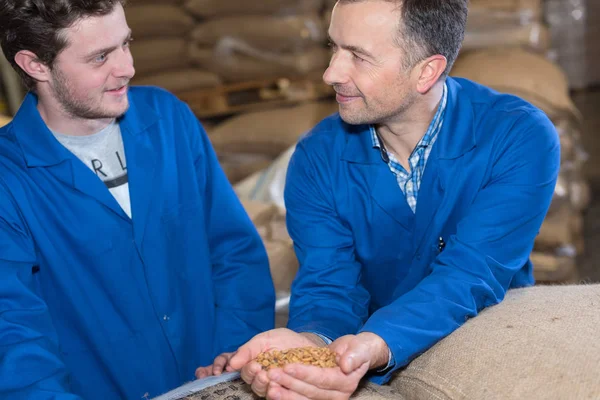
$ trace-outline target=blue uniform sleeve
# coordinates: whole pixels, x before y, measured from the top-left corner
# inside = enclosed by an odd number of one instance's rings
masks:
[[[192,146],[196,155],[195,164],[198,175],[205,179],[205,215],[209,240],[213,273],[212,272],[216,311],[214,331],[215,342],[214,347],[215,356],[223,352],[233,351],[257,334],[274,327],[275,294],[266,251],[259,234],[248,216],[219,164],[218,160],[207,135],[196,118],[186,105],[184,112],[187,126],[193,131]]]
[[[361,265],[356,259],[354,251],[354,240],[350,228],[341,221],[332,202],[333,196],[327,172],[314,166],[301,142],[297,147],[289,163],[285,190],[284,194],[287,213],[287,227],[294,244],[300,268],[292,287],[288,328],[300,332],[315,332],[334,340],[346,334],[355,334],[367,319],[370,295],[361,283]]]
[[[536,236],[550,205],[559,169],[559,147],[557,134],[551,122],[541,113],[534,113],[517,123],[495,151],[494,160],[489,161],[493,168],[491,178],[478,194],[466,216],[460,221],[456,234],[450,237],[445,248],[433,262],[430,274],[413,289],[388,306],[376,311],[361,329],[381,336],[391,348],[395,362],[394,368],[373,379],[377,383],[385,383],[394,371],[405,365],[463,324],[469,318],[474,317],[484,308],[501,302],[514,277],[527,262]]]
[[[37,294],[36,285],[37,275],[33,273],[36,259],[32,240],[18,214],[16,204],[0,180],[0,399],[22,399],[41,400],[45,399],[68,400],[80,399],[69,392],[67,371],[58,354],[58,342],[51,318],[45,303]]]

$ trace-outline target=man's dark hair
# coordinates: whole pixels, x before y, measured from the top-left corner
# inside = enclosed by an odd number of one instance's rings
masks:
[[[433,55],[440,54],[447,58],[447,67],[441,77],[447,76],[457,57],[463,41],[468,11],[468,0],[378,0],[397,3],[400,11],[399,32],[396,41],[407,57],[403,65],[407,69],[412,67],[424,59]],[[340,3],[349,3],[370,0],[339,0]]]
[[[12,66],[18,72],[27,88],[31,90],[35,89],[36,81],[32,78],[15,63],[15,55],[22,50],[28,50],[34,53],[39,61],[51,68],[57,56],[68,44],[63,30],[70,27],[80,19],[93,16],[100,16],[110,14],[117,4],[125,5],[125,0],[0,0],[0,43],[5,56]]]

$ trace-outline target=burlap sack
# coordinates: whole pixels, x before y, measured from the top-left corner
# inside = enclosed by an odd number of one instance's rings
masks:
[[[415,360],[394,378],[391,385],[407,399],[435,399],[442,400],[473,399],[500,400],[547,399],[600,399],[600,342],[597,337],[600,324],[600,285],[582,285],[577,286],[541,286],[509,291],[501,304],[487,309]]]
[[[6,116],[0,115],[0,127],[7,125],[12,119],[12,118]]]
[[[469,12],[492,12],[518,15],[522,18],[541,18],[542,14],[542,0],[470,0],[469,7]]]
[[[255,226],[261,226],[268,223],[272,219],[272,215],[278,212],[276,205],[269,203],[247,200],[241,200],[243,207]]]
[[[534,267],[534,277],[537,282],[556,283],[564,283],[568,282],[575,283],[577,282],[576,265],[576,258],[573,256],[533,251],[530,256],[531,261]]]
[[[297,142],[300,136],[309,130],[325,117],[337,111],[337,103],[328,101],[302,104],[302,105],[244,114],[230,118],[212,130],[210,137],[212,144],[218,153],[227,153],[244,152],[265,154],[271,157],[275,157]]]
[[[482,49],[493,47],[525,47],[540,52],[548,50],[550,45],[550,40],[548,29],[538,22],[534,22],[526,25],[521,25],[498,27],[492,25],[485,28],[475,29],[471,29],[468,25],[462,46],[463,51]]]
[[[237,82],[253,80],[272,79],[284,77],[288,78],[321,75],[328,66],[330,55],[328,49],[321,47],[313,47],[300,52],[282,53],[274,53],[257,50],[237,39],[227,37],[222,39],[216,48],[199,47],[191,42],[189,49],[190,58],[194,64],[217,74],[226,82]]]
[[[520,97],[545,111],[552,119],[569,118],[580,120],[582,116],[570,99],[567,78],[559,67],[540,55],[517,48],[494,48],[490,49],[467,52],[459,56],[451,72],[453,76],[465,77],[502,92],[513,94]]]
[[[133,5],[155,4],[181,5],[183,2],[183,0],[131,0],[127,2],[128,6]]]
[[[292,283],[297,273],[299,266],[292,244],[286,242],[278,241],[265,240],[264,244],[268,255],[271,275],[276,292],[290,292]]]
[[[286,15],[319,12],[323,4],[323,0],[264,0],[258,1],[236,0],[186,0],[184,7],[191,13],[199,17],[214,17],[230,15],[246,15],[251,14]]]
[[[136,77],[131,81],[137,85],[151,85],[160,87],[173,92],[179,92],[183,91],[217,86],[222,82],[216,74],[198,69],[190,68],[179,69],[143,76],[138,78]]]
[[[245,384],[241,379],[236,381],[223,383],[213,386],[191,396],[184,398],[187,400],[256,400],[260,398],[253,394],[249,385]],[[363,383],[351,398],[355,400],[403,400],[404,398],[398,391],[391,387],[387,386],[380,386],[369,383]]]
[[[219,154],[219,162],[229,181],[233,184],[245,178],[253,173],[269,166],[272,161],[272,158],[264,154],[240,152],[240,153],[223,152]]]
[[[591,202],[591,191],[589,183],[585,179],[581,170],[577,170],[571,175],[571,179],[569,183],[570,198],[571,204],[573,208],[576,212],[581,212],[587,209]]]
[[[186,35],[194,25],[194,19],[179,6],[166,4],[150,4],[132,3],[131,6],[126,7],[125,11],[128,24],[132,31],[135,38],[178,37],[182,37]]]
[[[222,39],[227,37],[239,40],[256,49],[274,52],[280,52],[299,51],[324,42],[326,35],[322,21],[316,13],[309,15],[274,16],[260,15],[234,16],[211,20],[198,24],[191,33],[191,38],[200,47],[212,47],[218,44]]]
[[[187,43],[185,39],[175,38],[169,38],[167,39],[149,39],[136,41],[131,45],[131,50],[137,75],[140,76],[171,69],[184,68],[190,66],[189,56],[187,50]]]
[[[267,252],[270,266],[271,274],[276,292],[290,292],[292,283],[298,269],[298,262],[294,252],[293,243],[287,232],[285,221],[285,210],[272,203],[267,203],[242,199],[242,204],[247,212],[262,238]]]
[[[557,181],[549,210],[546,218],[566,208],[570,208],[571,196],[570,189],[569,176],[563,170],[559,174]]]
[[[573,217],[575,213],[570,204],[566,204],[554,213],[548,214],[543,222],[538,235],[535,239],[535,248],[543,250],[553,250],[561,247],[573,245],[573,240],[574,230],[578,225],[576,218]]]

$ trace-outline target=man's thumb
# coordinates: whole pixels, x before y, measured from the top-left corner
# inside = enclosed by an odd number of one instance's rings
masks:
[[[232,357],[228,362],[228,366],[235,370],[240,370],[254,358],[252,354],[250,346],[245,345],[240,347],[236,353]]]
[[[364,364],[370,359],[360,352],[355,351],[351,350],[343,354],[340,360],[340,368],[345,374],[349,374],[359,368]]]

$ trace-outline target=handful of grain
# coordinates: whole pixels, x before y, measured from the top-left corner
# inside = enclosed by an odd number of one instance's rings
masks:
[[[287,364],[298,363],[326,368],[337,367],[336,357],[336,353],[325,347],[303,347],[301,348],[295,348],[284,350],[276,350],[260,353],[255,360],[261,365],[264,370],[269,370],[275,368],[281,368]]]

